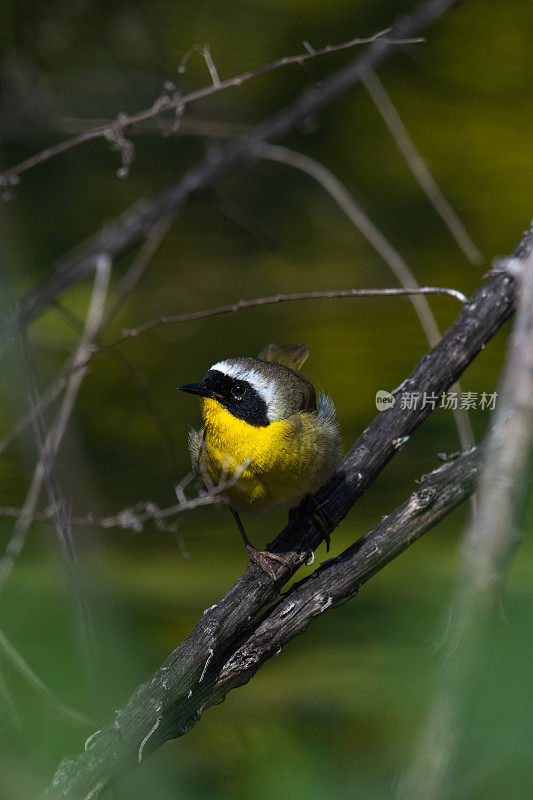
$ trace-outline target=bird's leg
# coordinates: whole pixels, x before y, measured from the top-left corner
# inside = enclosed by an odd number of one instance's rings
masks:
[[[268,551],[259,551],[252,545],[247,536],[243,525],[239,515],[230,505],[229,508],[234,518],[244,543],[250,561],[256,564],[274,581],[277,576],[270,561],[274,560],[286,566],[290,564],[282,557]]]
[[[306,494],[296,506],[292,507],[289,511],[289,520],[300,513],[305,513],[312,517],[318,525],[322,528],[324,535],[324,539],[326,543],[327,552],[329,552],[330,546],[330,532],[333,526],[330,519],[322,508],[322,505],[317,502],[312,494]]]

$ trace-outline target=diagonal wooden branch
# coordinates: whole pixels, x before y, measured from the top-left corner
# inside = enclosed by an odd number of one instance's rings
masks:
[[[155,743],[184,732],[193,724],[195,710],[183,723],[183,711],[201,684],[206,684],[210,666],[217,664],[240,639],[254,617],[277,597],[282,586],[324,538],[325,532],[311,517],[296,515],[269,548],[284,555],[290,567],[276,566],[278,577],[274,583],[255,565],[251,565],[225,596],[216,604],[205,611],[202,619],[147,683],[138,687],[126,705],[116,716],[114,723],[107,726],[92,741],[89,750],[69,765],[62,765],[47,796],[79,799],[97,796],[97,792]],[[427,397],[438,396],[449,388],[514,311],[516,288],[513,278],[506,274],[497,274],[477,290],[456,321],[434,348],[421,359],[410,376],[393,394],[397,400],[402,391],[426,393]],[[379,414],[363,433],[348,454],[341,467],[316,496],[332,528],[336,527],[385,466],[432,410],[431,402],[403,408],[401,402],[396,402],[394,406]],[[525,259],[533,246],[533,225],[513,255],[518,259]]]
[[[109,743],[108,730],[100,731],[90,737],[85,752],[74,761],[62,766],[43,798],[75,799],[95,797],[122,770],[139,762],[169,739],[178,737],[188,732],[207,708],[222,701],[228,692],[248,682],[265,662],[278,653],[284,645],[306,630],[310,623],[331,609],[355,595],[363,584],[427,531],[433,527],[473,492],[479,468],[480,454],[476,447],[420,479],[419,487],[406,502],[380,521],[378,525],[337,557],[325,563],[310,576],[292,587],[288,593],[264,613],[260,619],[246,626],[238,640],[215,659],[213,649],[208,655],[199,679],[179,704],[168,704],[166,697],[171,690],[172,674],[168,672],[167,683],[161,686],[161,695],[152,694],[150,712],[155,711],[155,719],[135,750],[124,746],[123,732],[124,712],[118,712],[113,729],[116,735],[114,743]],[[109,757],[104,764],[93,758],[103,739],[106,743],[107,757],[111,746],[115,756],[122,754],[111,767]]]
[[[480,448],[472,448],[419,479],[419,488],[402,505],[386,516],[370,531],[335,558],[325,562],[314,573],[292,586],[288,593],[245,630],[239,640],[213,666],[206,677],[212,682],[211,692],[200,708],[200,712],[223,699],[228,691],[249,681],[260,667],[294,637],[302,633],[314,619],[356,595],[361,586],[425,533],[431,529],[474,492],[480,468],[481,458]]]
[[[305,91],[291,105],[234,141],[223,147],[215,154],[209,153],[203,161],[187,171],[181,180],[153,199],[135,206],[60,263],[53,274],[40,286],[23,297],[19,305],[20,318],[26,321],[39,315],[50,302],[70,286],[93,270],[99,254],[106,253],[111,260],[130,249],[144,239],[155,225],[176,215],[183,206],[200,192],[205,190],[221,177],[234,171],[255,155],[257,148],[264,143],[279,140],[296,130],[308,119],[317,116],[350,88],[361,83],[369,70],[374,69],[398,47],[383,39],[378,39],[364,53],[317,87]],[[391,38],[405,38],[417,33],[443,15],[458,0],[427,0],[403,18],[392,29]]]

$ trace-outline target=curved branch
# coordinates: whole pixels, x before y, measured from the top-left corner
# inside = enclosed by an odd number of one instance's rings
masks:
[[[358,289],[324,290],[290,293],[239,301],[226,305],[178,315],[164,315],[141,324],[131,329],[124,329],[122,335],[99,346],[94,348],[90,358],[101,352],[114,347],[128,340],[146,332],[171,324],[182,323],[227,314],[235,313],[243,310],[281,303],[309,300],[361,297],[413,296],[438,295],[451,297],[463,304],[467,303],[467,298],[463,293],[456,289],[444,287],[420,287],[414,288],[368,288]],[[431,343],[436,344],[438,338]]]

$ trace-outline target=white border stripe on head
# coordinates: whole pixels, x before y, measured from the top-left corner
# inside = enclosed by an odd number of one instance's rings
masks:
[[[243,364],[233,363],[225,360],[217,363],[210,367],[211,370],[215,370],[236,379],[247,380],[265,402],[267,407],[267,416],[272,421],[272,413],[276,392],[276,386],[274,382],[269,380],[264,376],[252,368],[247,367]]]

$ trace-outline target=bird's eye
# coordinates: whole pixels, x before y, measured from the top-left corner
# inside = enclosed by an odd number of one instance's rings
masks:
[[[232,385],[232,387],[231,391],[233,396],[237,398],[241,398],[244,394],[246,390],[246,386],[244,384],[240,383],[237,382]]]

